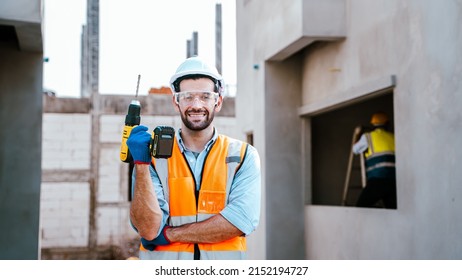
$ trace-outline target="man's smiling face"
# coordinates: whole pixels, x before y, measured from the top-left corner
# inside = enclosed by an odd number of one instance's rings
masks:
[[[211,79],[205,78],[199,78],[197,79],[185,79],[180,82],[180,92],[175,94],[175,99],[182,121],[187,128],[194,131],[199,131],[208,128],[213,121],[215,112],[217,112],[221,109],[222,97],[217,94],[214,90],[215,86]]]

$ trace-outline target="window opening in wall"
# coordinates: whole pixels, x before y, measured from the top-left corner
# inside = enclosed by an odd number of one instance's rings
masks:
[[[378,161],[377,164],[369,153],[362,163],[359,155],[350,157],[352,149],[354,131],[356,127],[361,126],[364,132],[370,132],[375,128],[370,123],[372,114],[379,112],[385,113],[388,118],[386,130],[393,133],[394,127],[393,92],[388,93],[372,98],[368,98],[363,101],[311,117],[312,161],[312,205],[334,205],[355,206],[363,190],[363,177],[367,183],[374,182],[371,178],[378,174],[373,175],[374,165],[376,171],[385,166],[389,176],[394,178],[395,172],[393,165],[394,159],[394,153],[387,148],[383,148],[385,144],[376,140],[377,134],[373,134],[373,141],[380,151],[374,155]],[[384,199],[368,207],[385,208]],[[396,205],[392,206],[387,202],[387,208],[396,209]],[[347,176],[351,176],[347,185]],[[382,172],[378,176],[386,174]],[[391,143],[388,138],[387,143]],[[381,158],[384,152],[385,156]]]
[[[131,189],[132,183],[132,173],[134,168],[134,164],[133,161],[131,161],[129,162],[128,175],[128,201],[132,202],[132,187]]]

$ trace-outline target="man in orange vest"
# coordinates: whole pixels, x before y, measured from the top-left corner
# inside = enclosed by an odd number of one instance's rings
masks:
[[[353,146],[353,153],[358,154],[364,153],[365,159],[367,183],[365,188],[362,191],[358,199],[356,206],[361,207],[373,207],[382,199],[385,208],[396,209],[397,205],[396,198],[395,159],[395,152],[394,135],[385,129],[388,122],[388,117],[384,112],[379,112],[372,115],[370,123],[374,126],[374,131],[363,133],[359,139],[360,131],[356,136],[358,140]]]
[[[213,124],[214,115],[222,108],[224,82],[217,70],[198,57],[191,57],[184,61],[171,78],[172,102],[175,109],[180,115],[182,122],[181,127],[175,134],[172,156],[167,159],[151,158],[148,145],[151,137],[146,126],[139,125],[133,129],[127,143],[135,164],[132,189],[133,195],[130,212],[131,223],[141,237],[140,259],[244,259],[246,255],[246,236],[255,230],[259,222],[261,187],[260,160],[257,150],[251,145],[218,133]]]

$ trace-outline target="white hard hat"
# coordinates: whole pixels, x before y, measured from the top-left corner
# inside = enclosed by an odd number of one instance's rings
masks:
[[[222,76],[218,72],[216,68],[207,64],[202,58],[195,56],[186,59],[177,69],[175,73],[170,80],[170,85],[173,93],[177,92],[175,91],[175,82],[179,79],[185,76],[192,75],[204,75],[210,77],[217,82],[217,88],[220,95],[223,93],[224,86],[224,82]]]

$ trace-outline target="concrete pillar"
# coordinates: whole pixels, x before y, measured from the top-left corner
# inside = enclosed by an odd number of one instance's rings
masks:
[[[2,227],[0,234],[0,259],[39,259],[39,225],[41,169],[42,97],[42,74],[43,60],[41,52],[25,52],[19,51],[16,45],[1,44],[0,49],[0,145],[0,220]]]
[[[297,112],[301,97],[301,60],[299,56],[294,56],[282,62],[266,62],[265,67],[265,140],[266,170],[272,170],[266,173],[266,206],[267,238],[266,242],[267,252],[267,259],[304,259],[304,194],[302,182],[302,152],[301,137],[302,121]]]

